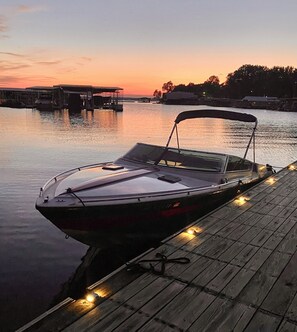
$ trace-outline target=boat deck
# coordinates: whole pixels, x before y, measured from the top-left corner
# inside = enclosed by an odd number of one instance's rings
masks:
[[[124,266],[115,271],[110,275],[89,287],[90,291],[95,292],[98,296],[93,304],[84,299],[74,300],[69,298],[49,312],[23,327],[20,331],[194,331],[297,331],[297,170],[297,162],[294,170],[286,168],[243,194],[245,198],[232,200],[200,219],[190,226],[190,233],[186,229],[163,241],[159,247],[151,250],[131,262],[128,269]],[[157,253],[162,254],[163,261],[142,262],[144,260],[161,260]]]

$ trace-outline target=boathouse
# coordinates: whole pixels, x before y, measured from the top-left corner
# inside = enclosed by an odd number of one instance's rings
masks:
[[[86,85],[58,84],[60,85],[48,86],[34,86],[23,89],[15,88],[0,88],[0,106],[5,107],[17,107],[36,108],[40,110],[46,110],[67,109],[70,111],[80,111],[84,109],[88,110],[101,109],[111,109],[115,111],[123,111],[122,96],[120,95],[123,89],[119,87],[109,87]]]

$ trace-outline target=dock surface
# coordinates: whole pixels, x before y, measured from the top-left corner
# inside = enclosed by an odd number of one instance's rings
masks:
[[[95,302],[89,302],[85,299],[74,300],[69,298],[55,308],[23,327],[18,331],[203,331],[297,331],[297,162],[292,169],[286,168],[282,170],[243,194],[241,199],[237,198],[220,207],[198,220],[188,228],[163,241],[159,247],[151,250],[89,287],[89,291],[96,294]]]

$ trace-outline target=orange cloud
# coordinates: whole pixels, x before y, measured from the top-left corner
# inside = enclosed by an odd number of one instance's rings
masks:
[[[22,5],[18,5],[16,8],[17,13],[28,13],[37,12],[45,10],[45,7],[41,6],[31,6],[20,4]]]

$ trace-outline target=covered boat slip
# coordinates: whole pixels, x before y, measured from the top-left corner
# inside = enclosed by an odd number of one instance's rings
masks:
[[[111,109],[115,111],[123,111],[123,107],[121,94],[123,89],[119,87],[110,87],[86,85],[58,84],[60,85],[48,86],[34,86],[23,89],[13,88],[0,88],[0,107],[18,107],[35,108],[39,110],[49,111],[65,109],[75,112],[84,109],[88,110],[101,109]]]
[[[51,88],[47,89],[52,93],[48,94],[51,99],[55,109],[61,109],[65,108],[70,110],[68,111],[79,111],[83,109],[90,110],[99,109],[101,108],[112,109],[116,111],[123,111],[123,106],[119,98],[119,94],[124,89],[117,87],[106,87],[100,86],[82,85],[62,84],[58,84],[60,85],[55,85]],[[40,91],[42,92],[42,87],[29,87],[28,89]]]
[[[297,190],[297,161],[289,167],[284,169],[247,191],[243,196],[235,198],[164,241],[157,249],[152,249],[88,288],[93,297],[83,298],[76,300],[69,298],[39,318],[23,327],[18,331],[260,331],[297,331]]]

